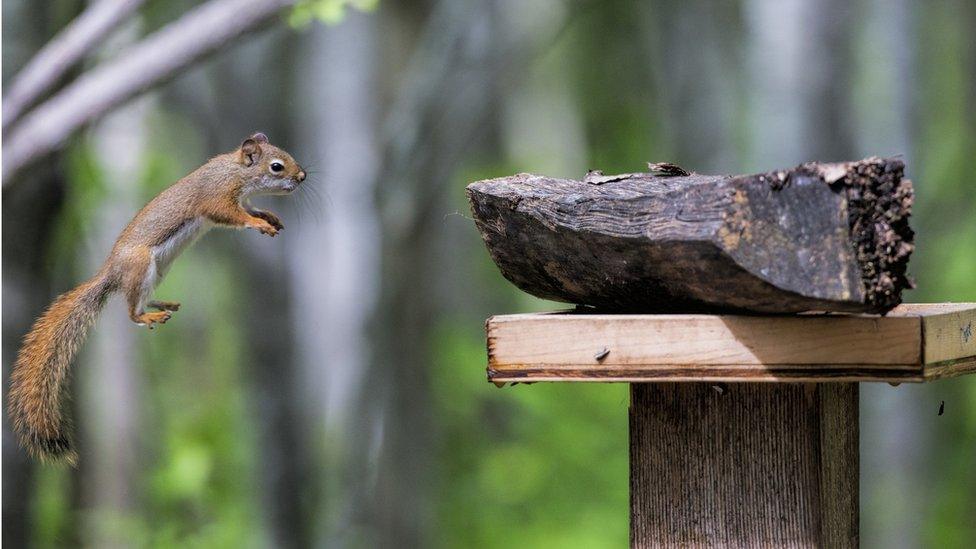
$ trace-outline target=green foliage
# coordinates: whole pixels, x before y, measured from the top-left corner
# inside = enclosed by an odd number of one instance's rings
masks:
[[[38,548],[53,548],[62,546],[73,534],[71,530],[72,520],[69,506],[64,495],[68,493],[70,480],[68,467],[61,467],[46,467],[39,470],[34,479],[34,485],[31,492],[37,495],[32,501],[31,513],[35,521],[35,541]]]
[[[567,48],[563,55],[572,60],[574,85],[580,90],[580,106],[586,126],[588,145],[588,168],[602,169],[608,173],[622,173],[643,170],[647,161],[675,160],[672,145],[667,138],[659,111],[663,110],[653,84],[653,62],[640,53],[640,44],[635,44],[634,38],[642,33],[630,4],[614,1],[598,8],[583,9],[565,38]],[[615,32],[603,33],[596,29],[613,28]]]
[[[916,203],[913,224],[918,232],[918,249],[909,266],[918,279],[919,287],[911,296],[913,301],[976,301],[976,195],[972,191],[971,161],[976,155],[976,129],[972,113],[974,68],[959,52],[969,48],[970,56],[976,53],[969,32],[955,21],[955,12],[944,7],[925,11],[922,25],[940,29],[921,43],[919,59],[938,59],[937,63],[921,63],[920,88],[921,130],[917,152],[919,171],[916,176]],[[946,401],[947,413],[940,420],[931,438],[935,441],[926,469],[939,472],[930,479],[928,492],[933,504],[924,508],[924,541],[932,547],[971,547],[976,541],[976,527],[972,520],[976,507],[976,471],[973,467],[973,449],[976,444],[976,379],[971,377],[943,381],[931,388],[932,400]]]
[[[445,547],[618,547],[626,545],[628,533],[627,386],[540,384],[496,389],[484,380],[484,336],[480,327],[444,319],[434,340],[433,391],[443,436],[440,453],[444,467],[438,492],[438,545]]]
[[[181,322],[169,325],[157,334],[145,334],[151,370],[147,373],[154,390],[149,409],[155,421],[154,432],[161,434],[149,443],[158,461],[149,473],[148,488],[154,522],[150,531],[155,546],[190,547],[247,547],[260,545],[255,526],[260,525],[256,500],[257,488],[250,479],[255,479],[254,445],[250,396],[243,376],[242,329],[233,322],[222,322],[222,318],[239,318],[236,296],[242,291],[228,261],[206,261],[189,258],[175,267],[159,290],[160,295],[177,294],[193,307],[180,311]],[[193,249],[190,254],[204,253]]]
[[[50,270],[74,281],[88,274],[83,269],[71,270],[76,264],[75,255],[85,252],[77,245],[86,242],[85,236],[89,234],[92,215],[104,203],[106,191],[101,171],[88,145],[82,140],[76,140],[67,148],[65,161],[67,176],[66,195],[63,208],[55,225],[54,233],[45,256]]]
[[[919,101],[922,121],[918,150],[917,197],[913,220],[918,232],[918,250],[912,259],[912,267],[919,277],[919,289],[913,299],[926,301],[937,300],[976,301],[976,284],[973,279],[976,268],[976,200],[972,191],[972,177],[969,165],[976,154],[976,129],[972,125],[972,98],[967,92],[975,75],[964,57],[952,53],[962,50],[971,36],[950,20],[953,14],[948,10],[926,10],[930,26],[943,29],[924,42],[922,58],[942,60],[939,64],[927,63],[921,65],[920,91],[924,100]]]
[[[379,0],[303,0],[294,7],[289,15],[289,22],[291,26],[298,28],[305,28],[316,20],[331,25],[338,24],[344,19],[347,7],[365,11],[373,11],[379,5]]]

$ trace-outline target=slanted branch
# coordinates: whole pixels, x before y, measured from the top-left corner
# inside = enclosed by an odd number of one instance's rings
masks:
[[[725,310],[787,313],[813,310],[884,313],[901,302],[901,292],[912,285],[905,272],[913,246],[913,233],[908,223],[913,197],[912,182],[903,178],[904,164],[898,159],[871,158],[847,163],[807,163],[792,169],[745,176],[683,175],[681,168],[642,173],[607,176],[593,172],[582,181],[524,174],[472,183],[467,189],[477,227],[502,274],[524,291],[545,299],[588,305],[607,311],[651,312]]]
[[[150,35],[119,56],[85,73],[52,97],[17,119],[12,126],[4,122],[2,185],[7,186],[15,180],[14,175],[21,169],[61,146],[73,132],[119,105],[172,76],[187,66],[218,49],[224,44],[269,21],[284,8],[294,4],[298,0],[210,0]],[[51,84],[41,81],[38,88],[31,87],[22,97],[17,96],[11,110],[4,104],[4,118],[10,112],[16,113],[27,107],[37,90]]]

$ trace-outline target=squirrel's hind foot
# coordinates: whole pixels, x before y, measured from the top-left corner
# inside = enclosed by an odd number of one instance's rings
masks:
[[[148,307],[156,309],[160,311],[178,311],[181,305],[179,302],[171,301],[150,301],[147,305]]]
[[[154,329],[154,324],[163,324],[171,318],[171,312],[167,311],[162,311],[158,312],[146,312],[133,319],[137,324],[146,326],[150,329]]]

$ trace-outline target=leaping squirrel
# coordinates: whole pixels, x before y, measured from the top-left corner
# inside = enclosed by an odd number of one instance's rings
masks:
[[[139,211],[117,239],[107,260],[94,277],[57,298],[39,318],[25,337],[12,371],[9,395],[9,413],[20,442],[33,456],[46,460],[76,463],[77,457],[60,405],[63,387],[71,361],[108,296],[115,292],[124,293],[131,321],[150,329],[167,321],[180,305],[176,302],[150,300],[151,294],[172,262],[187,246],[213,226],[254,229],[273,237],[284,227],[276,214],[252,208],[247,200],[254,195],[291,193],[306,179],[306,173],[287,152],[270,144],[265,134],[256,133],[243,141],[239,149],[215,157],[162,192]]]

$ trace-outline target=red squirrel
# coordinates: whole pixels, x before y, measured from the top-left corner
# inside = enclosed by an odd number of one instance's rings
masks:
[[[12,371],[8,404],[13,427],[23,447],[39,459],[75,464],[77,460],[66,421],[62,416],[61,399],[69,365],[108,296],[120,291],[127,301],[129,318],[138,325],[152,328],[167,321],[180,306],[177,302],[149,300],[153,291],[174,259],[197,238],[214,226],[254,229],[273,237],[284,227],[276,214],[251,207],[247,200],[254,195],[291,193],[306,179],[306,173],[287,152],[270,144],[265,134],[256,133],[243,141],[239,149],[215,157],[162,192],[141,209],[118,237],[107,260],[94,277],[58,297],[38,319],[25,337]]]

